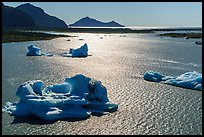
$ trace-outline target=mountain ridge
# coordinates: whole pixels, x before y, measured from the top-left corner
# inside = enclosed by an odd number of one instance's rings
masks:
[[[85,17],[84,17],[80,19],[74,23],[73,24],[69,24],[69,26],[74,27],[125,27],[125,26],[118,23],[114,21],[106,22],[99,21],[93,18],[91,18],[87,16]]]
[[[12,7],[8,6],[7,6],[2,3],[2,25],[3,29],[5,27],[12,27],[10,28],[17,27],[35,27],[36,25],[34,21],[29,15],[22,11]]]
[[[26,4],[22,4],[16,7],[16,9],[18,9],[26,13],[31,16],[31,17],[34,21],[36,25],[40,27],[57,28],[68,28],[68,25],[62,20],[54,16],[52,16],[46,13],[45,12],[42,8],[35,6],[29,3],[24,3]]]

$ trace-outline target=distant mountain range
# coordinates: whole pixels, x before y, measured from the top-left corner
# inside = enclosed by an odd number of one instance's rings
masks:
[[[38,7],[36,7],[28,3],[24,4],[23,4],[15,8],[18,9],[26,13],[31,16],[34,21],[36,25],[36,26],[50,28],[68,28],[67,24],[62,20],[56,17],[48,15],[48,14],[44,12],[44,10]]]
[[[44,10],[38,7],[32,5],[28,3],[20,5],[15,8],[13,7],[7,6],[2,3],[2,28],[7,27],[19,27],[34,28],[32,27],[39,28],[50,28],[48,29],[57,28],[62,28],[66,29],[69,27],[68,26],[64,21],[54,16],[50,16],[50,15],[44,12]],[[69,25],[71,27],[75,27],[73,26],[80,27],[125,27],[114,21],[108,22],[107,23],[99,21],[95,19],[87,17],[85,17],[81,19],[72,24]]]
[[[23,12],[22,11],[12,7],[6,6],[2,3],[2,27],[34,27],[35,25],[35,23],[33,19],[27,14]]]
[[[37,27],[46,28],[68,28],[68,26],[63,20],[56,18],[58,17],[51,16],[44,12],[44,10],[38,7],[36,7],[28,3],[24,4],[21,5],[15,8],[7,6],[5,6],[2,2],[2,17],[3,15],[2,22],[2,27],[26,27],[33,28],[31,27],[39,28]]]
[[[71,24],[68,26],[75,27],[125,27],[125,26],[118,23],[114,21],[109,22],[105,23],[89,17],[85,17],[81,19],[72,24]]]

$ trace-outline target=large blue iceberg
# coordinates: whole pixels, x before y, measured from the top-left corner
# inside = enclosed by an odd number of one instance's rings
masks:
[[[103,86],[101,82],[95,79],[84,76],[84,75],[79,74],[70,78],[66,78],[62,84],[57,84],[48,86],[43,89],[44,83],[40,80],[28,81],[20,85],[16,91],[16,95],[20,98],[19,102],[10,103],[12,102],[7,102],[5,106],[2,110],[4,112],[8,112],[10,115],[19,116],[35,115],[42,119],[46,121],[55,120],[66,118],[77,118],[82,119],[90,117],[91,114],[101,114],[101,115],[116,111],[119,105],[110,103],[107,94],[107,89]]]
[[[144,78],[146,80],[156,82],[164,81],[165,84],[167,84],[180,87],[191,89],[198,90],[202,91],[202,74],[198,72],[194,71],[190,72],[187,72],[181,75],[176,77],[168,76],[167,76],[155,71],[147,71],[146,73],[145,71]]]
[[[88,45],[85,43],[84,45],[77,49],[70,48],[69,53],[63,53],[63,56],[66,57],[87,57],[88,55]]]
[[[51,54],[47,53],[43,53],[39,50],[41,49],[33,45],[29,45],[31,46],[28,46],[28,50],[30,51],[27,52],[27,56],[54,56]]]

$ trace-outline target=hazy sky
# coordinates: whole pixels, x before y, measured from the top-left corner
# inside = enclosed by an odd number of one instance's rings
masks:
[[[47,14],[55,16],[65,21],[68,25],[73,23],[83,17],[88,16],[104,22],[108,22],[113,20],[125,26],[152,27],[166,26],[170,27],[193,26],[202,26],[202,2],[28,2],[34,5],[43,9]],[[5,5],[14,7],[27,2],[3,2]]]

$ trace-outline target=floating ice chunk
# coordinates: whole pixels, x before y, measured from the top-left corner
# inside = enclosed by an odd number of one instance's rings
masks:
[[[28,46],[28,50],[29,50],[27,54],[27,56],[41,56],[42,55],[40,50],[41,49],[33,45],[29,45],[31,46]]]
[[[63,53],[62,55],[65,57],[87,57],[88,55],[88,47],[86,43],[84,45],[77,49],[70,48],[69,53]]]
[[[161,81],[164,76],[165,78],[165,76],[158,72],[152,71],[147,71],[146,73],[145,71],[144,78],[146,80],[156,82],[160,82]]]
[[[126,37],[126,35],[120,35],[120,37]]]
[[[202,74],[195,71],[191,72],[187,72],[179,76],[175,77],[170,76],[166,76],[158,72],[152,71],[146,71],[144,75],[144,79],[147,80],[151,81],[156,82],[164,81],[165,84],[168,84],[180,87],[191,89],[197,90],[201,90],[202,92]]]
[[[202,90],[202,74],[199,73],[195,71],[191,72],[187,72],[179,76],[174,79],[170,79],[164,82],[167,84],[168,84],[181,87],[192,89],[198,90]]]
[[[195,44],[198,45],[202,45],[202,41],[196,41]]]
[[[77,49],[70,49],[70,55],[71,53],[73,57],[87,57],[88,55],[88,47],[86,43],[84,45]]]
[[[29,50],[27,54],[27,56],[54,56],[52,54],[48,53],[43,53],[39,50],[41,49],[33,45],[29,45],[31,46],[28,46],[28,50]]]
[[[80,74],[70,78],[66,78],[62,84],[51,85],[46,87],[42,89],[43,85],[44,85],[42,81],[38,80],[30,81],[24,83],[19,86],[16,92],[16,94],[20,99],[18,103],[13,103],[7,102],[5,107],[1,110],[15,116],[35,115],[42,119],[47,120],[56,120],[64,118],[87,118],[93,113],[97,113],[104,114],[118,110],[118,105],[110,103],[107,94],[107,89],[103,86],[101,82],[91,78],[85,76]]]

